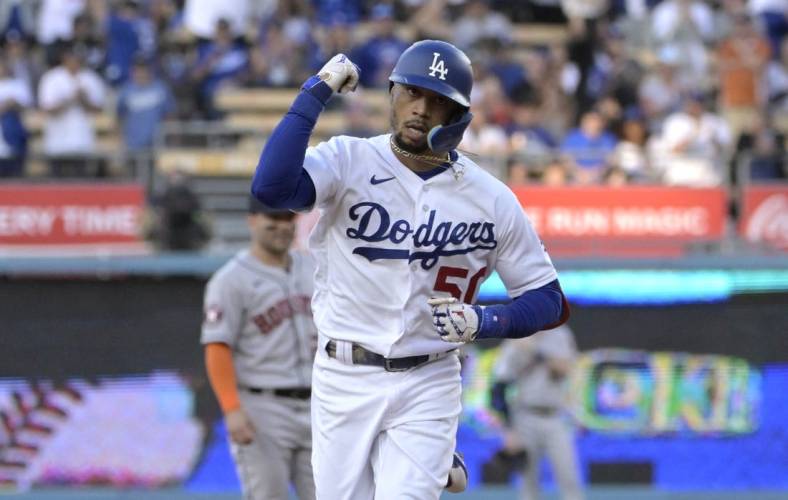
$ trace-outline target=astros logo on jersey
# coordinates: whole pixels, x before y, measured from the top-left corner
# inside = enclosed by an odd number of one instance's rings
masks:
[[[465,254],[478,250],[491,250],[497,248],[497,241],[495,237],[495,224],[491,222],[462,222],[456,223],[449,221],[436,223],[436,210],[431,210],[428,221],[414,228],[406,219],[392,220],[389,213],[382,205],[372,202],[361,202],[350,207],[348,216],[353,221],[358,221],[356,227],[351,227],[346,230],[346,236],[351,239],[356,239],[367,242],[376,242],[388,241],[398,246],[408,237],[412,238],[414,247],[419,248],[433,246],[433,250],[415,251],[411,253],[408,249],[359,246],[353,250],[353,254],[361,255],[371,261],[383,259],[404,259],[410,262],[421,261],[422,269],[429,270],[437,264],[439,257]],[[454,248],[446,248],[451,244]]]
[[[438,78],[442,80],[446,80],[446,75],[448,72],[448,68],[445,68],[445,63],[440,57],[440,53],[436,52],[433,52],[433,56],[432,65],[428,68],[430,71],[429,75],[435,77],[437,72],[439,74]]]

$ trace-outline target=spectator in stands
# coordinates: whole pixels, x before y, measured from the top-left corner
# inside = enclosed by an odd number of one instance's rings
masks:
[[[200,249],[207,243],[210,237],[209,226],[204,216],[199,198],[192,188],[190,180],[186,174],[177,170],[168,174],[165,186],[161,194],[153,199],[154,221],[148,235],[160,248],[167,250],[184,251]]]
[[[507,96],[512,96],[518,88],[528,85],[532,85],[529,79],[531,75],[527,75],[524,65],[515,58],[515,48],[513,44],[506,43],[494,38],[489,38],[479,42],[476,47],[482,51],[485,63],[489,70],[499,81]]]
[[[27,42],[20,33],[12,31],[5,36],[2,55],[10,71],[14,78],[25,83],[31,93],[34,88],[34,83],[38,81],[43,71],[37,59],[32,56]]]
[[[628,107],[637,104],[638,88],[643,72],[641,66],[633,59],[629,57],[625,48],[625,41],[621,32],[615,29],[610,29],[605,33],[605,37],[595,52],[592,66],[591,66],[586,84],[586,94],[598,104],[599,100],[613,97],[622,106]]]
[[[747,7],[752,14],[757,17],[764,25],[766,30],[766,34],[770,42],[773,54],[778,54],[783,41],[788,33],[788,7],[785,0],[748,0]]]
[[[191,119],[196,118],[198,114],[196,110],[197,102],[197,83],[191,79],[191,69],[196,64],[197,56],[196,51],[192,45],[181,41],[171,39],[160,46],[157,55],[161,78],[171,89],[178,89],[175,93],[177,116],[182,119]]]
[[[111,84],[118,85],[125,83],[130,75],[131,69],[135,55],[142,54],[146,56],[151,56],[154,50],[154,33],[151,21],[141,15],[140,8],[136,0],[124,0],[118,8],[112,10],[106,22],[106,36],[107,40],[106,55],[106,77]]]
[[[484,157],[490,157],[494,156],[503,157],[507,156],[509,149],[509,142],[505,130],[500,126],[489,121],[487,117],[487,109],[480,105],[472,104],[471,112],[473,113],[474,117],[464,135],[462,141],[459,146],[461,150]],[[479,163],[484,163],[484,158],[478,158]]]
[[[349,98],[344,101],[344,105],[343,114],[345,122],[343,132],[339,135],[346,135],[356,137],[369,138],[380,134],[383,132],[380,128],[375,126],[372,119],[373,113],[369,106],[364,102],[363,97],[359,98]]]
[[[16,33],[23,37],[28,38],[34,36],[35,26],[35,10],[36,6],[32,2],[24,0],[4,0],[0,2],[0,38],[4,38],[10,33]]]
[[[14,77],[5,60],[0,60],[0,177],[18,176],[24,174],[24,164],[27,151],[27,144],[28,134],[21,118],[21,112],[33,106],[33,99],[31,91],[27,83]]]
[[[105,65],[106,53],[102,38],[92,17],[88,13],[84,13],[77,16],[74,20],[73,35],[71,41],[60,41],[53,44],[57,47],[73,47],[74,50],[82,54],[83,64],[87,67],[99,73],[103,71]]]
[[[404,0],[417,8],[409,18],[409,24],[415,29],[416,39],[428,39],[451,40],[453,33],[453,27],[450,15],[452,8],[452,4],[456,4],[456,1],[446,0]]]
[[[244,85],[248,87],[273,87],[296,86],[300,84],[300,70],[304,64],[300,53],[294,43],[284,35],[281,23],[271,22],[267,26],[261,43],[251,48],[249,55],[249,64],[246,73],[243,77]]]
[[[362,5],[362,0],[315,0],[314,3],[316,7],[316,16],[319,23],[324,24],[332,24],[338,16],[341,16],[345,24],[357,24],[361,19]]]
[[[583,185],[599,181],[604,170],[607,165],[608,159],[615,147],[617,142],[615,136],[606,130],[606,124],[602,115],[597,110],[591,110],[582,115],[579,127],[569,132],[562,142],[561,150],[572,163],[572,167],[575,171],[575,180]]]
[[[610,7],[610,0],[562,0],[560,1],[563,12],[570,22],[577,19],[588,20],[596,20],[606,14]]]
[[[59,40],[66,41],[71,41],[73,38],[74,19],[85,10],[86,4],[86,0],[71,0],[67,1],[59,0],[43,0],[38,12],[37,29],[37,39],[39,43],[46,46],[54,43]]]
[[[131,81],[122,87],[119,93],[117,101],[117,114],[122,128],[124,141],[127,151],[134,153],[142,153],[148,151],[152,148],[157,137],[163,120],[175,111],[174,99],[169,89],[165,83],[154,77],[151,66],[144,56],[139,55],[135,60],[131,75]]]
[[[782,43],[779,54],[767,67],[764,77],[768,101],[768,107],[772,112],[777,120],[784,120],[785,123],[781,125],[781,130],[788,131],[788,37]]]
[[[725,178],[722,172],[731,141],[730,129],[722,118],[706,109],[707,98],[703,93],[695,92],[685,96],[683,109],[671,115],[665,120],[661,136],[657,137],[649,146],[651,162],[662,173],[665,184],[698,187],[719,186]]]
[[[184,0],[183,5],[183,18],[184,26],[193,34],[203,41],[215,40],[220,24],[223,20],[223,27],[232,39],[242,36],[249,26],[250,16],[249,0]]]
[[[88,159],[96,153],[94,124],[91,114],[101,110],[104,102],[105,94],[104,83],[96,73],[84,67],[81,55],[72,49],[63,51],[62,64],[49,70],[43,75],[39,85],[38,100],[40,106],[47,116],[44,128],[44,153],[48,156],[52,173],[56,176],[75,175],[85,175]]]
[[[171,41],[171,38],[176,37],[183,24],[183,17],[182,13],[178,8],[174,0],[150,0],[148,7],[148,17],[153,25],[155,43],[157,48]]]
[[[580,2],[566,2],[566,6],[562,0],[562,7],[570,13],[568,27],[569,37],[567,48],[569,59],[576,71],[577,81],[575,88],[575,99],[577,116],[581,115],[592,107],[595,99],[591,95],[588,82],[595,59],[596,52],[601,44],[599,37],[598,20],[598,14],[601,10],[605,2],[594,0],[587,2],[589,8],[584,8]]]
[[[699,0],[664,0],[654,10],[652,18],[652,29],[657,42],[664,46],[675,48],[679,59],[679,70],[682,77],[694,82],[702,89],[710,88],[713,78],[709,68],[709,58],[704,44],[713,42],[716,36],[713,10],[707,3]]]
[[[556,155],[546,164],[542,170],[540,178],[540,183],[545,186],[554,187],[564,186],[570,183],[571,177],[570,171],[571,169],[566,163],[564,159]]]
[[[652,176],[646,152],[647,134],[646,126],[638,112],[630,112],[625,118],[621,126],[620,139],[613,152],[610,160],[611,166],[625,172],[629,179],[637,181],[648,181]]]
[[[525,86],[517,89],[512,97],[513,110],[512,115],[512,121],[506,128],[506,132],[509,139],[510,150],[528,163],[535,165],[541,164],[548,158],[553,156],[558,147],[558,143],[551,133],[542,126],[539,97],[530,87]]]
[[[490,0],[469,0],[465,3],[461,16],[454,22],[452,39],[456,45],[464,50],[472,49],[479,41],[493,39],[498,40],[504,45],[508,45],[511,41],[512,26],[510,21],[503,14],[490,9]]]
[[[390,74],[401,54],[409,45],[397,36],[394,30],[395,26],[392,7],[387,4],[378,4],[373,7],[370,18],[372,22],[373,34],[367,41],[352,51],[350,58],[362,69],[359,76],[361,85],[368,88],[379,88],[388,89]]]
[[[343,13],[337,12],[324,23],[319,26],[317,46],[312,55],[310,64],[315,74],[333,55],[340,53],[349,54],[352,52],[352,40],[351,31],[352,25]]]
[[[766,40],[758,34],[748,14],[741,12],[734,19],[734,28],[732,34],[721,42],[717,51],[717,57],[720,80],[720,105],[721,113],[731,129],[734,138],[738,136],[741,130],[749,127],[760,113],[762,83],[761,78],[770,56],[770,48]]]
[[[686,82],[681,81],[678,70],[679,58],[678,49],[674,47],[664,47],[659,50],[657,64],[642,80],[638,89],[640,107],[653,130],[661,128],[661,123],[667,115],[675,111],[680,107],[681,97],[687,90]]]
[[[753,122],[748,129],[745,129],[739,137],[736,147],[736,153],[734,157],[734,167],[737,174],[736,180],[740,185],[752,181],[771,181],[788,177],[788,171],[786,171],[786,149],[785,134],[778,132],[773,125],[768,114],[761,114]],[[746,176],[746,178],[738,178],[739,175]]]
[[[495,176],[505,181],[504,168],[509,151],[508,139],[504,130],[500,125],[490,122],[487,117],[487,110],[481,105],[473,104],[471,110],[474,116],[459,145],[460,150],[473,155],[475,161],[483,168]]]
[[[621,168],[615,165],[610,165],[605,171],[602,176],[602,184],[612,187],[621,187],[629,184],[631,178],[628,172]]]
[[[217,22],[216,32],[214,39],[201,47],[197,62],[191,73],[192,79],[198,86],[197,99],[197,107],[206,119],[217,119],[221,117],[221,113],[214,107],[214,98],[217,91],[222,85],[235,81],[240,82],[248,64],[248,55],[244,47],[235,41],[229,22],[223,18]]]
[[[508,159],[506,181],[509,186],[513,186],[522,185],[530,183],[532,174],[534,173],[530,165],[524,162],[516,156],[514,156]]]
[[[672,41],[687,42],[693,43],[713,40],[715,36],[714,29],[714,12],[708,4],[699,0],[664,0],[655,7],[652,16],[652,30],[658,41],[663,43]]]

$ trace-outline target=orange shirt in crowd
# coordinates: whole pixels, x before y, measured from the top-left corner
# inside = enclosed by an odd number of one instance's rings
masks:
[[[770,49],[768,44],[765,40],[758,38],[739,39],[735,38],[728,38],[721,43],[718,49],[718,56],[721,84],[721,105],[728,107],[752,107],[759,104],[759,96],[760,76],[770,56]]]

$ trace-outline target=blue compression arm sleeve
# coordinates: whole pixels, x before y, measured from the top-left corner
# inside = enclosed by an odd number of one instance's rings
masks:
[[[264,147],[252,181],[251,193],[261,202],[269,207],[283,209],[302,209],[311,207],[315,203],[316,195],[315,187],[311,178],[303,167],[308,142],[318,117],[333,92],[326,83],[313,76],[302,86],[302,90],[266,142]]]
[[[542,287],[527,291],[508,304],[484,307],[474,306],[480,318],[479,331],[476,338],[522,338],[542,330],[557,327],[568,319],[569,309],[557,279]]]

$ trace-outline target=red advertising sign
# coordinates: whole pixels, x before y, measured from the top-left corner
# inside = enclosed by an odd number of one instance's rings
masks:
[[[118,185],[90,184],[38,184],[0,184],[0,246],[71,246],[139,243],[141,218],[144,205],[144,193],[141,185],[131,184]]]
[[[600,252],[604,253],[615,247],[641,254],[646,250],[653,254],[673,254],[681,251],[687,243],[720,239],[724,235],[727,196],[723,189],[705,189],[631,186],[626,188],[596,187],[543,187],[521,186],[513,189],[540,236],[555,250],[562,251],[561,245],[573,248],[576,253]]]
[[[772,185],[750,186],[745,187],[743,193],[741,221],[739,227],[739,233],[741,237],[756,243],[765,243],[784,250],[788,250],[788,184],[774,184]]]

